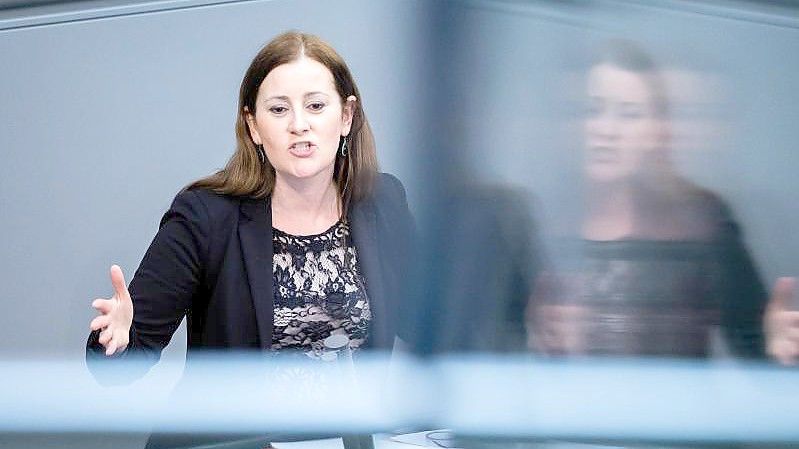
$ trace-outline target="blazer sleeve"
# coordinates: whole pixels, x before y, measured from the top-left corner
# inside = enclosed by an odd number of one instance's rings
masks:
[[[139,377],[160,359],[161,352],[168,343],[192,304],[192,300],[200,287],[207,255],[210,230],[210,219],[206,205],[197,191],[184,191],[177,195],[168,211],[164,214],[158,231],[143,258],[129,285],[134,311],[129,346],[122,354],[111,358],[137,358],[140,369],[129,372],[131,378]],[[97,368],[99,362],[110,358],[104,355],[104,349],[98,341],[100,331],[95,331],[90,334],[87,346],[87,363],[94,374],[99,378]]]
[[[417,234],[416,223],[408,205],[405,188],[399,179],[389,173],[381,173],[378,188],[377,201],[378,213],[386,227],[380,230],[387,235],[383,240],[387,246],[387,251],[382,254],[384,264],[391,269],[384,273],[393,286],[391,290],[391,312],[395,336],[404,341],[409,341],[412,312],[408,298],[411,293],[411,286],[414,282],[413,265],[417,252]]]
[[[744,243],[741,230],[728,209],[723,206],[722,213],[721,253],[720,261],[722,270],[722,294],[721,323],[725,339],[733,355],[749,358],[760,358],[765,356],[765,338],[763,328],[763,317],[768,298],[768,293],[756,266]]]

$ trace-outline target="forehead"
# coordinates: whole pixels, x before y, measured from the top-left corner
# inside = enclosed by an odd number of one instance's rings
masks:
[[[258,96],[302,96],[309,92],[320,92],[332,95],[336,92],[332,74],[328,68],[316,60],[304,57],[294,61],[277,66],[268,73],[259,88]]]
[[[649,81],[646,74],[631,71],[608,64],[601,64],[593,67],[589,72],[588,77],[588,92],[589,96],[624,102],[647,102],[651,100],[653,95]]]

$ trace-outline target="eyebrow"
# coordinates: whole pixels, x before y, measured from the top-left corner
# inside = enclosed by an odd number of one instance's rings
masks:
[[[279,95],[275,96],[270,96],[263,101],[277,100],[289,101],[289,97],[285,95]],[[323,92],[317,91],[313,91],[315,92],[309,92],[304,94],[304,98],[313,97],[311,96],[320,95],[325,96],[325,97],[329,96],[329,95]]]

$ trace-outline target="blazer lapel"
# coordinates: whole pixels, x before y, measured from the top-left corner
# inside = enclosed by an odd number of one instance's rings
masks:
[[[370,328],[370,341],[368,346],[382,348],[389,347],[393,342],[393,335],[388,327],[387,306],[385,301],[380,254],[377,239],[377,222],[374,210],[368,202],[360,202],[353,205],[350,215],[353,242],[357,252],[360,270],[366,281],[366,288],[372,314],[372,322]]]
[[[274,316],[273,269],[273,247],[270,199],[258,200],[251,199],[243,200],[240,208],[242,219],[239,223],[239,235],[246,272],[256,317],[261,348],[266,349],[271,348]]]

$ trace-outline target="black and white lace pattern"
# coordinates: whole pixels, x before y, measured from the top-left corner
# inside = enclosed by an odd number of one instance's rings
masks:
[[[272,339],[272,350],[289,349],[307,351],[311,354],[321,355],[324,348],[323,340],[333,334],[345,334],[350,338],[350,349],[356,349],[363,344],[367,337],[371,313],[363,279],[358,268],[357,253],[351,241],[348,223],[340,220],[324,233],[308,236],[294,236],[274,228],[273,237],[274,256],[273,260],[274,310],[274,327]]]

